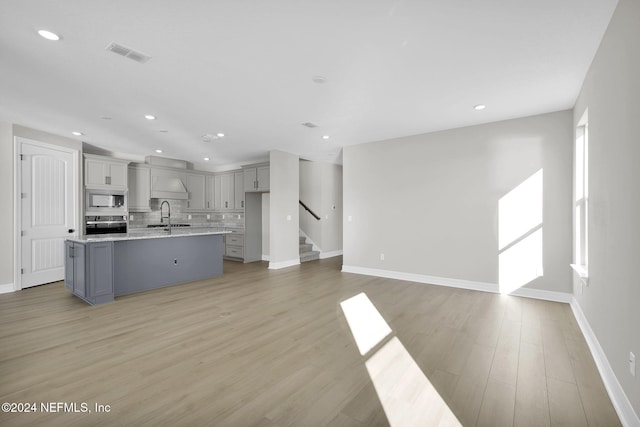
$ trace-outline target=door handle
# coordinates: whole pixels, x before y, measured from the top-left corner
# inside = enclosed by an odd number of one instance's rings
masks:
[[[75,229],[68,229],[68,233],[71,234],[75,232]]]

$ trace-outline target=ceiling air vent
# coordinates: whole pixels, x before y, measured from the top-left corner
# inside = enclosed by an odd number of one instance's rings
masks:
[[[318,125],[314,123],[310,122],[306,122],[301,124],[304,126],[310,128],[314,128],[318,127]]]
[[[142,53],[126,47],[122,45],[112,42],[106,47],[106,51],[107,50],[130,59],[140,63],[145,63],[151,59],[151,57]]]

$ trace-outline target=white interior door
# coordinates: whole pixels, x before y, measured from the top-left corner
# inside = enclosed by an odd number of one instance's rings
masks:
[[[64,279],[64,238],[76,236],[77,197],[76,193],[78,176],[76,161],[77,151],[23,139],[17,139],[21,156],[20,167],[20,186],[21,198],[20,209],[21,229],[20,246],[21,288],[57,281]]]

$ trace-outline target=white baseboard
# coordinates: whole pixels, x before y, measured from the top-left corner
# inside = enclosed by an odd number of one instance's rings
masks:
[[[577,300],[572,295],[571,307],[578,324],[586,340],[606,389],[623,426],[640,426],[640,417],[635,412],[631,404],[619,382],[595,334],[591,328]]]
[[[334,251],[322,252],[318,255],[320,259],[324,259],[334,257],[343,255],[343,250],[338,250]]]
[[[548,301],[564,303],[571,304],[574,299],[573,298],[572,294],[568,293],[528,288],[523,287],[515,290],[508,295],[530,298],[543,300]]]
[[[268,269],[279,269],[288,267],[298,265],[300,264],[300,260],[298,257],[297,259],[287,260],[289,261],[276,262],[272,262],[270,261]]]
[[[360,274],[379,277],[401,280],[434,285],[443,286],[495,293],[499,293],[499,286],[493,283],[479,282],[447,278],[417,274],[378,269],[374,269],[354,266],[343,265],[342,270],[343,272]]]
[[[0,285],[0,294],[13,292],[15,291],[13,283],[7,283],[9,284],[4,284]]]

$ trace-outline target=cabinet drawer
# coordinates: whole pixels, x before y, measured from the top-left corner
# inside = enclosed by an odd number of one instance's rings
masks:
[[[244,235],[240,234],[227,234],[226,237],[226,242],[225,240],[226,245],[240,246],[244,246]]]
[[[226,246],[225,251],[225,255],[231,257],[239,258],[243,258],[243,249],[242,247],[232,246]]]

